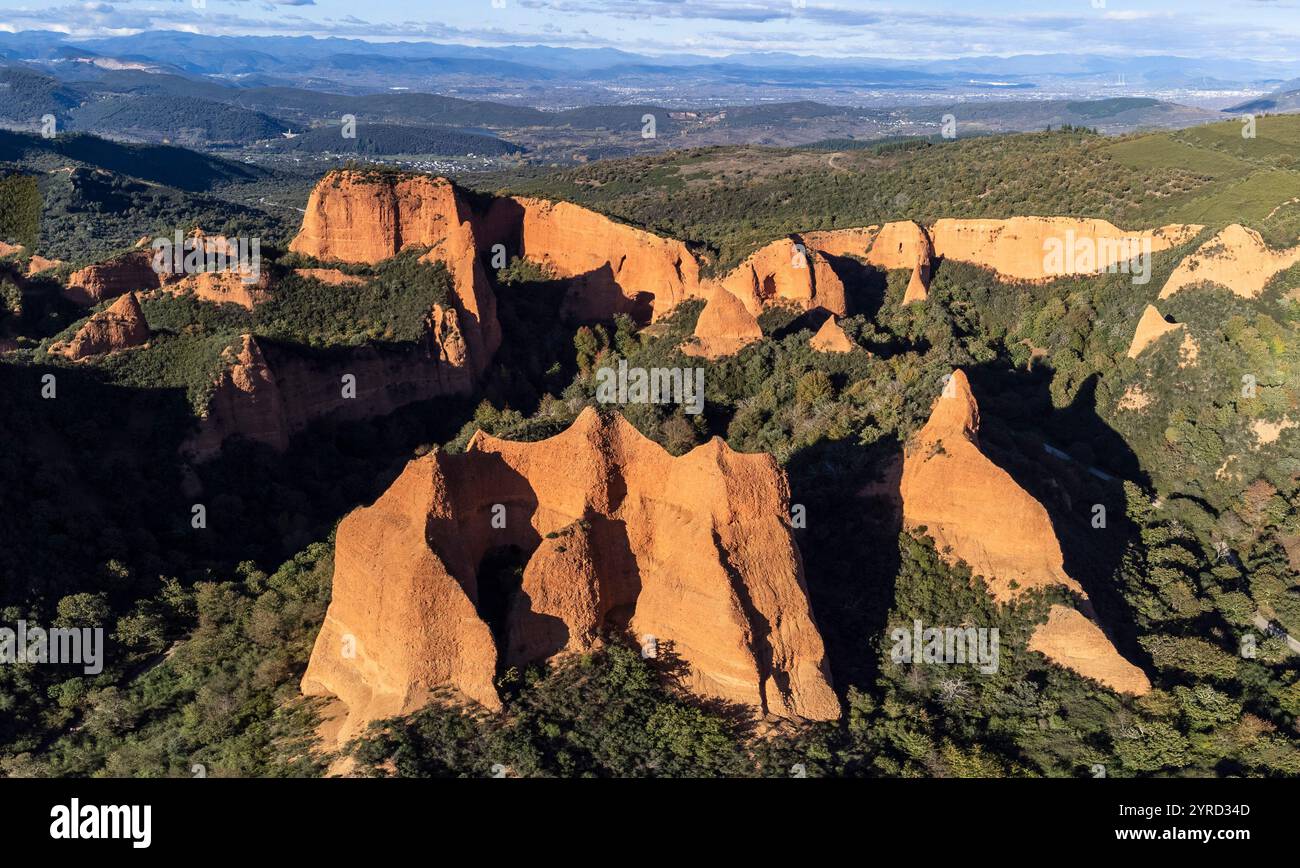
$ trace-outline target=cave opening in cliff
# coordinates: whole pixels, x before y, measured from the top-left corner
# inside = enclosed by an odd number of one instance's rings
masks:
[[[522,589],[524,571],[531,554],[516,545],[505,545],[490,549],[483,557],[477,575],[477,610],[480,617],[489,626],[497,651],[497,670],[504,670],[508,654],[510,617],[511,612]]]

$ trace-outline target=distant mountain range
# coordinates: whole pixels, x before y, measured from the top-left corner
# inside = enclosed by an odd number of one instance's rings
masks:
[[[649,56],[609,49],[577,49],[540,46],[486,47],[418,42],[375,43],[341,38],[220,36],[164,31],[97,39],[73,39],[57,32],[0,33],[0,58],[34,64],[64,80],[94,80],[104,73],[131,69],[191,76],[215,76],[244,87],[289,85],[357,94],[408,88],[552,108],[650,99],[675,106],[812,98],[830,103],[868,105],[904,104],[921,95],[968,94],[1027,91],[1060,97],[1151,96],[1154,91],[1186,90],[1193,93],[1270,92],[1300,73],[1300,63],[1268,63],[1244,59],[1208,59],[1171,56],[1036,55],[964,57],[947,60],[904,61],[885,58],[836,59],[779,53],[761,53],[720,57],[684,54]]]
[[[0,33],[0,127],[37,132],[41,119],[52,114],[60,132],[87,132],[121,141],[242,152],[246,160],[298,163],[354,154],[365,157],[392,155],[470,156],[481,162],[524,156],[533,163],[558,164],[676,148],[739,144],[782,146],[840,143],[849,148],[900,137],[937,135],[946,115],[956,119],[960,136],[1082,125],[1109,133],[1195,126],[1221,117],[1220,110],[1271,112],[1300,110],[1300,82],[1289,65],[1182,58],[1036,55],[961,58],[943,61],[837,60],[774,53],[716,58],[688,55],[649,57],[609,49],[496,48],[297,37],[221,37],[169,32],[79,41],[54,33]],[[1185,87],[1219,89],[1218,103],[1199,106]],[[339,136],[339,124],[350,116],[360,126],[355,140]]]
[[[1238,113],[1282,113],[1300,111],[1300,79],[1286,83],[1283,87],[1268,95],[1233,106],[1224,111]]]

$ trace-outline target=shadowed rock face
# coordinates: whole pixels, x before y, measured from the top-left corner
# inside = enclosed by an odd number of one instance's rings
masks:
[[[128,292],[155,289],[162,285],[162,277],[152,268],[152,251],[144,250],[130,253],[105,262],[89,265],[72,274],[64,291],[65,297],[78,304],[92,306]]]
[[[1176,324],[1167,322],[1159,310],[1152,305],[1147,305],[1140,319],[1130,346],[1127,352],[1127,358],[1136,358],[1148,347],[1164,335],[1184,328],[1183,324]]]
[[[114,352],[145,344],[149,339],[151,334],[137,299],[133,293],[127,293],[105,310],[93,315],[67,344],[51,346],[51,350],[73,360]]]
[[[901,485],[904,524],[911,529],[924,528],[948,563],[964,562],[983,580],[994,599],[1005,604],[1029,590],[1062,585],[1087,605],[1087,593],[1064,569],[1064,557],[1049,516],[1043,506],[981,452],[979,444],[979,409],[963,371],[955,371],[934,405],[928,422],[906,447]],[[1030,646],[1056,662],[1115,689],[1141,694],[1151,687],[1141,670],[1124,660],[1098,627],[1077,611],[1055,605],[1050,619],[1036,631]]]
[[[676,654],[684,666],[687,689],[782,717],[833,719],[840,715],[822,643],[808,605],[800,555],[788,527],[789,496],[785,478],[769,455],[738,455],[717,439],[675,459],[616,415],[604,419],[590,408],[562,435],[536,443],[513,443],[478,433],[463,455],[432,454],[413,461],[375,505],[352,512],[339,526],[332,601],[302,684],[305,693],[337,695],[350,709],[344,738],[368,721],[417,709],[435,687],[449,686],[491,709],[500,706],[492,681],[498,669],[593,647],[604,629],[629,629],[640,640],[653,636],[661,653]],[[504,603],[488,585],[480,567],[491,553],[512,548],[527,555],[521,585]]]
[[[544,266],[559,277],[573,279],[565,300],[565,316],[576,321],[604,320],[623,312],[642,322],[659,319],[679,303],[700,294],[699,262],[681,241],[663,237],[618,222],[574,204],[530,198],[504,198],[495,200],[479,224],[480,246],[485,252],[500,243],[509,251]]]
[[[1283,251],[1275,251],[1269,248],[1258,232],[1233,223],[1201,246],[1178,265],[1159,295],[1159,299],[1165,299],[1182,290],[1203,283],[1220,285],[1245,298],[1257,298],[1275,275],[1300,261],[1300,245]]]
[[[228,364],[219,375],[197,432],[181,449],[195,460],[206,460],[217,454],[226,438],[237,436],[265,444],[280,452],[288,447],[289,438],[316,420],[328,416],[355,420],[388,414],[408,404],[441,396],[470,394],[475,382],[468,364],[467,348],[455,309],[436,306],[428,319],[426,336],[417,346],[407,348],[359,347],[337,356],[318,358],[246,335],[237,351],[230,353]],[[355,396],[345,397],[343,376],[354,376]]]

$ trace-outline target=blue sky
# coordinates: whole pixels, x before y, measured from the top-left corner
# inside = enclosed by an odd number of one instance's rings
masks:
[[[193,9],[192,0],[0,0],[0,30],[53,29],[82,37],[130,33],[151,29],[178,29],[210,34],[334,35],[377,40],[420,40],[477,44],[543,44],[574,47],[612,47],[648,53],[720,53],[772,50],[831,56],[865,56],[930,59],[987,54],[1045,53],[1166,54],[1264,60],[1293,60],[1300,55],[1300,0],[893,0],[494,0],[331,0],[206,0],[206,9]]]

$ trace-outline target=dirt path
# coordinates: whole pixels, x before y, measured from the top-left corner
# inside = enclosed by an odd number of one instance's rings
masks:
[[[1300,654],[1300,642],[1264,616],[1261,611],[1255,611],[1253,618],[1253,623],[1260,631],[1270,635],[1282,637],[1289,648],[1295,653]]]

